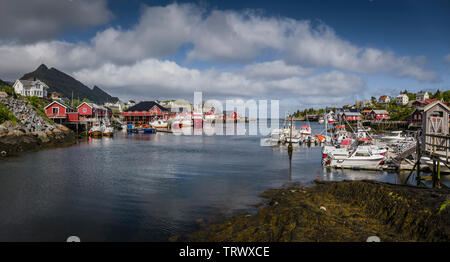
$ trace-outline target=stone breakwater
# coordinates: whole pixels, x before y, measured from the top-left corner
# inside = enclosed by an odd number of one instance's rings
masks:
[[[56,127],[47,120],[43,118],[35,111],[33,107],[28,104],[28,102],[22,100],[10,98],[0,98],[0,103],[5,104],[8,108],[16,117],[20,121],[20,125],[18,128],[26,133],[31,132],[51,131]],[[5,129],[4,125],[2,129],[0,125],[0,132]],[[6,126],[6,128],[11,128],[11,126]]]
[[[262,242],[306,241],[311,242],[322,241],[352,241],[365,242],[369,236],[378,236],[383,242],[390,241],[439,241],[446,242],[450,241],[450,191],[446,189],[434,189],[397,185],[371,181],[342,181],[340,182],[319,182],[313,187],[292,186],[288,188],[270,190],[263,192],[262,197],[266,200],[266,204],[254,215],[247,214],[241,215],[224,222],[205,225],[203,229],[186,236],[175,236],[169,240],[176,241],[212,241],[216,242],[227,241]]]
[[[6,105],[19,121],[20,122],[14,124],[9,121],[7,121],[0,125],[0,158],[3,157],[17,155],[24,152],[36,151],[41,149],[55,147],[71,145],[76,143],[76,137],[73,131],[62,125],[53,123],[42,117],[26,102],[21,100],[10,98],[0,98],[0,102]]]

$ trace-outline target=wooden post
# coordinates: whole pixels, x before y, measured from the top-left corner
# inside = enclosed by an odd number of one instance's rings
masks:
[[[433,161],[432,176],[432,187],[435,188],[436,184],[436,161],[433,157]]]
[[[436,181],[437,179],[436,183],[438,188],[440,188],[440,160],[438,157],[437,164],[437,172],[436,176],[437,174]]]
[[[420,173],[421,169],[420,164],[422,154],[419,140],[420,138],[418,134],[417,135],[417,140],[416,138],[417,145],[416,149],[417,157],[417,169],[416,174],[417,186],[421,185],[420,184],[421,176],[420,178]]]

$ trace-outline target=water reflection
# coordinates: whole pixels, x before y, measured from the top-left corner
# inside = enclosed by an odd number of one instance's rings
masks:
[[[313,180],[373,179],[397,184],[402,178],[394,173],[366,171],[323,169],[321,165],[321,147],[294,146],[290,153],[286,145],[271,147],[261,146],[261,136],[222,136],[194,135],[194,129],[190,128],[192,135],[177,135],[165,133],[151,134],[135,134],[117,133],[113,138],[89,139],[72,147],[42,151],[8,159],[0,164],[0,240],[43,240],[64,241],[69,235],[76,235],[87,241],[121,240],[126,241],[163,241],[172,235],[187,232],[196,227],[196,220],[215,217],[219,213],[231,214],[251,210],[260,200],[257,196],[267,188],[276,188],[291,182],[311,185]],[[237,123],[224,124],[220,123],[210,127],[218,130],[236,132]],[[318,133],[323,127],[312,124],[313,132]],[[246,125],[246,130],[250,130],[251,123]]]

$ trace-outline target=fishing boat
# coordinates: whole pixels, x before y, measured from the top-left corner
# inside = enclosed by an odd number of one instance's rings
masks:
[[[301,126],[299,130],[300,135],[305,136],[311,136],[311,129],[309,125],[304,125],[306,126]]]
[[[102,132],[103,136],[107,136],[109,137],[113,136],[114,132],[114,127],[110,125],[106,125],[108,126],[104,126],[102,129]]]
[[[106,110],[106,115],[104,125],[102,127],[102,134],[103,136],[107,136],[109,137],[113,136],[114,132],[114,128],[110,123],[108,116],[108,112]]]
[[[99,122],[95,122],[89,131],[89,134],[92,136],[97,137],[101,137],[103,133],[102,127]]]
[[[168,127],[168,123],[166,121],[159,119],[160,120],[156,120],[150,123],[150,124],[152,127],[157,129],[166,128]]]

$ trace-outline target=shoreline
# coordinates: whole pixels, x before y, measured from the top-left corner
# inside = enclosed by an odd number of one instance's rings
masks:
[[[10,157],[18,157],[25,153],[34,152],[47,149],[64,147],[71,146],[77,143],[78,139],[72,130],[65,128],[65,130],[56,129],[51,132],[41,132],[23,133],[20,131],[15,131],[11,134],[0,136],[0,159],[6,159]]]
[[[366,180],[356,181],[322,182],[317,180],[312,188],[295,185],[279,189],[266,190],[260,196],[264,199],[263,204],[254,215],[246,214],[239,215],[216,224],[204,225],[202,229],[183,236],[173,236],[168,241],[209,242],[332,242],[338,241],[365,242],[369,236],[378,236],[382,242],[408,242],[412,241],[443,242],[450,242],[450,189],[434,189],[392,184]]]

